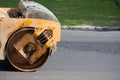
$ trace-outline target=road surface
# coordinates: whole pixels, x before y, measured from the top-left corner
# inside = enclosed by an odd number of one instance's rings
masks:
[[[8,65],[6,61],[0,61],[0,80],[120,80],[120,32],[116,31],[89,31],[71,30],[62,30],[62,39],[60,43],[58,45],[58,49],[56,52],[56,54],[53,54],[48,60],[44,66],[35,72],[23,72],[17,71],[9,65]]]

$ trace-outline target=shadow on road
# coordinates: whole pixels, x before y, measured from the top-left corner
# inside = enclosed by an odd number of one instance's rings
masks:
[[[7,71],[18,72],[18,70],[17,70],[10,64],[8,60],[0,60],[0,71]]]

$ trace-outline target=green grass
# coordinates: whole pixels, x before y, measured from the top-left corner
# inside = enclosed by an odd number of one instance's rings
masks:
[[[33,0],[42,4],[51,10],[58,18],[62,24],[63,25],[89,25],[94,26],[92,25],[97,26],[120,26],[120,7],[117,6],[114,2],[115,0]],[[0,0],[0,6],[5,7],[17,7],[18,1],[19,0],[9,0],[11,2],[8,2],[8,0],[4,0]],[[120,0],[118,0],[116,1],[120,2]]]

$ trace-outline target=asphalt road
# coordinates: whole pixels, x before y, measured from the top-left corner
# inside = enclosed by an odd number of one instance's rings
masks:
[[[107,31],[109,32],[103,31],[89,31],[71,30],[62,30],[62,39],[60,43],[58,45],[58,49],[56,52],[56,54],[54,54],[50,57],[45,65],[41,68],[35,72],[23,72],[17,71],[14,69],[9,65],[8,65],[6,61],[0,61],[0,80],[120,80],[120,32],[116,31]]]

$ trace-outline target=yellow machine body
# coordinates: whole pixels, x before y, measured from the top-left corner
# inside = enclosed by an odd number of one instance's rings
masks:
[[[45,54],[51,55],[54,51],[55,53],[56,47],[57,49],[56,45],[60,40],[61,26],[59,22],[55,21],[42,19],[30,18],[25,18],[24,16],[16,17],[17,18],[10,17],[10,14],[14,14],[14,12],[19,12],[19,9],[17,8],[0,8],[0,59],[3,60],[4,60],[6,56],[12,65],[16,68],[22,71],[33,71],[37,69],[39,67],[45,62],[47,58],[42,57],[44,58],[40,60],[39,59]],[[16,62],[15,63],[15,58],[17,60],[18,58],[18,61],[18,62]],[[30,45],[27,49],[25,47],[29,45]],[[21,62],[20,63],[19,60],[20,58],[21,60]],[[29,30],[33,32],[32,33],[30,32],[29,31]],[[51,50],[47,51],[49,47],[49,49]],[[18,54],[16,55],[18,56],[14,56],[14,55]],[[23,60],[24,63],[22,63]],[[30,50],[33,49],[35,50]],[[44,56],[47,57],[49,56]],[[17,65],[20,64],[22,65]],[[25,63],[25,68],[24,66]],[[20,34],[20,38],[19,36]],[[45,36],[45,40],[44,38]],[[32,46],[31,44],[32,42]],[[15,53],[14,51],[15,49]],[[17,58],[15,57],[19,57]],[[35,68],[34,66],[35,64]],[[24,67],[21,67],[22,66]]]

